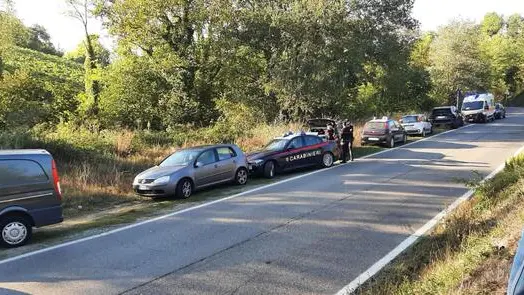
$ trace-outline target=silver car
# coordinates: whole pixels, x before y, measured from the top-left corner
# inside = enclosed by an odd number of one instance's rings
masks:
[[[202,146],[179,150],[168,157],[157,166],[151,168],[137,175],[133,182],[133,188],[135,192],[141,195],[151,197],[174,196],[182,198],[189,198],[195,190],[210,186],[227,182],[234,182],[240,185],[246,184],[248,179],[247,161],[245,156],[238,146],[231,144],[226,145]]]

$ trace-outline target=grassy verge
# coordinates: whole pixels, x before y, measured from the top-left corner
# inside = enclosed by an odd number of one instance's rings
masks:
[[[509,275],[509,267],[516,242],[520,234],[524,217],[524,156],[521,155],[509,161],[504,170],[492,179],[477,187],[474,197],[463,204],[430,234],[422,238],[411,248],[396,259],[373,278],[358,289],[355,294],[503,294]]]

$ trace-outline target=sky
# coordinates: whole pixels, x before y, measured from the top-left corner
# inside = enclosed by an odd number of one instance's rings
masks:
[[[421,29],[425,31],[430,30],[435,30],[440,26],[447,24],[451,20],[459,18],[476,21],[480,21],[486,13],[494,11],[501,14],[508,16],[514,13],[519,13],[524,16],[524,0],[415,0],[415,6],[413,12],[413,16],[420,21]],[[26,25],[39,24],[44,26],[48,31],[52,37],[53,42],[61,49],[67,51],[73,50],[81,41],[83,37],[83,29],[79,21],[71,18],[65,15],[66,7],[63,0],[15,0],[15,8],[18,16],[23,20]],[[90,32],[100,34],[106,45],[111,44],[99,21],[95,20],[91,22]]]

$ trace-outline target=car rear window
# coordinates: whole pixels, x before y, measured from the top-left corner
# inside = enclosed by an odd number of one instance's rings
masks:
[[[367,122],[364,127],[364,130],[382,130],[386,129],[386,123],[384,122]]]
[[[432,113],[432,114],[436,116],[443,115],[449,115],[451,114],[451,110],[449,109],[434,109]]]
[[[402,119],[402,123],[416,123],[418,120],[418,116],[404,116]]]
[[[33,161],[29,160],[0,160],[0,186],[22,185],[29,184],[40,183],[49,181],[48,177],[41,166],[37,163]]]

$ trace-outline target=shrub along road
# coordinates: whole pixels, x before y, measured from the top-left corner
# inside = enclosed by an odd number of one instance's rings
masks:
[[[473,178],[477,172],[486,176],[524,144],[524,109],[512,109],[508,119],[485,125],[474,125],[361,160],[275,184],[270,187],[189,210],[180,211],[167,217],[101,236],[0,263],[0,292],[17,291],[44,294],[69,294],[73,293],[112,294],[127,292],[131,294],[170,293],[198,294],[213,293],[266,294],[335,293],[395,247],[467,190],[460,180]]]

